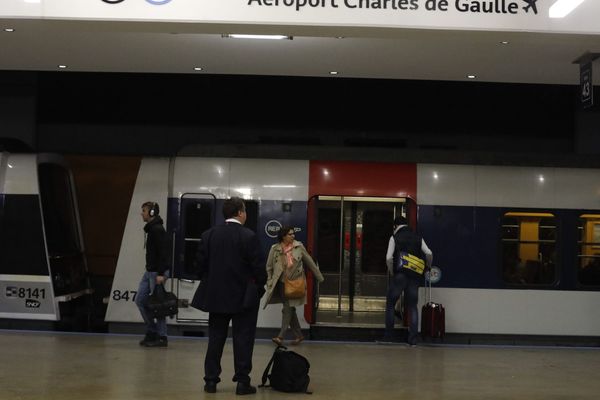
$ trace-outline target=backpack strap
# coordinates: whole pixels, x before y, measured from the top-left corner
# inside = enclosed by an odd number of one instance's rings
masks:
[[[267,366],[264,371],[262,376],[261,383],[258,387],[270,387],[270,384],[266,386],[267,379],[268,379],[271,368],[274,361],[275,355],[278,351],[283,351],[279,349],[287,350],[287,347],[280,345],[278,345],[273,354]]]

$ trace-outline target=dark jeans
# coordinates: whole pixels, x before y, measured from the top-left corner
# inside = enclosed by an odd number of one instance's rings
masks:
[[[410,320],[409,323],[409,334],[408,339],[409,343],[415,342],[418,334],[418,312],[417,308],[418,302],[418,291],[420,283],[420,279],[410,277],[403,273],[397,273],[390,279],[386,301],[385,326],[385,335],[386,339],[391,339],[395,336],[393,334],[395,318],[394,308],[396,303],[404,291],[406,307],[407,305]]]
[[[234,366],[235,374],[232,381],[235,381],[250,384],[250,373],[252,369],[252,357],[254,345],[259,304],[257,304],[255,308],[246,310],[240,313],[234,314],[209,313],[209,337],[208,346],[205,359],[205,375],[204,380],[207,382],[220,382],[221,366],[221,360],[224,347],[227,337],[229,322],[232,322],[233,349],[234,357]]]

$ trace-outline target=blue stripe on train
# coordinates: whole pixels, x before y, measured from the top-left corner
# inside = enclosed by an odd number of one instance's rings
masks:
[[[420,205],[418,213],[419,219],[418,228],[434,255],[434,264],[442,269],[442,280],[436,285],[442,287],[479,288],[515,288],[502,279],[501,218],[509,209],[497,207],[445,206]],[[578,243],[579,238],[578,219],[581,214],[598,211],[554,209],[534,210],[510,209],[510,211],[552,212],[555,216],[557,225],[556,247],[558,275],[557,283],[551,286],[539,286],[540,289],[553,289],[572,290],[577,289]],[[531,289],[536,287],[529,286],[522,289]]]
[[[276,235],[279,228],[286,225],[294,226],[297,232],[296,239],[306,243],[306,227],[307,201],[302,201],[259,200],[258,205],[258,215],[252,215],[250,211],[246,225],[256,231],[261,245],[262,254],[265,259],[272,244],[276,243]],[[196,278],[193,274],[193,267],[189,258],[193,257],[188,248],[188,255],[185,249],[186,244],[183,240],[184,234],[179,212],[186,207],[180,207],[178,198],[168,198],[168,220],[167,229],[169,233],[176,233],[175,253],[174,262],[175,277],[187,278],[191,279]],[[214,208],[214,224],[219,225],[225,221],[221,211],[224,199],[207,200],[207,206]],[[249,204],[247,210],[252,211],[253,206]],[[202,232],[195,232],[193,236],[199,236]]]

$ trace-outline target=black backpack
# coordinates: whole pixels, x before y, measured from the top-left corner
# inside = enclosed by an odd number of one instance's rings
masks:
[[[312,394],[307,390],[310,380],[308,373],[310,365],[307,359],[301,355],[292,351],[288,351],[285,346],[277,346],[272,357],[263,373],[261,387],[269,386],[276,390],[284,392],[302,392]],[[270,384],[265,386],[267,379],[269,379]],[[271,374],[268,373],[271,369]]]

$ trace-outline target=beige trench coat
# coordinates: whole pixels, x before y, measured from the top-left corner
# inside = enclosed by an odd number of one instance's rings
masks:
[[[281,243],[276,243],[271,248],[268,257],[266,267],[268,277],[267,282],[265,308],[269,304],[283,303],[279,293],[274,293],[278,287],[277,283],[283,278],[282,275],[287,266],[286,258],[282,250]],[[290,279],[294,279],[302,275],[306,279],[303,265],[305,265],[311,270],[318,282],[322,282],[324,279],[318,267],[310,256],[301,242],[293,240],[292,256],[294,261],[292,266],[288,271]],[[294,307],[306,304],[306,292],[303,298],[293,299],[288,300],[290,305]]]

